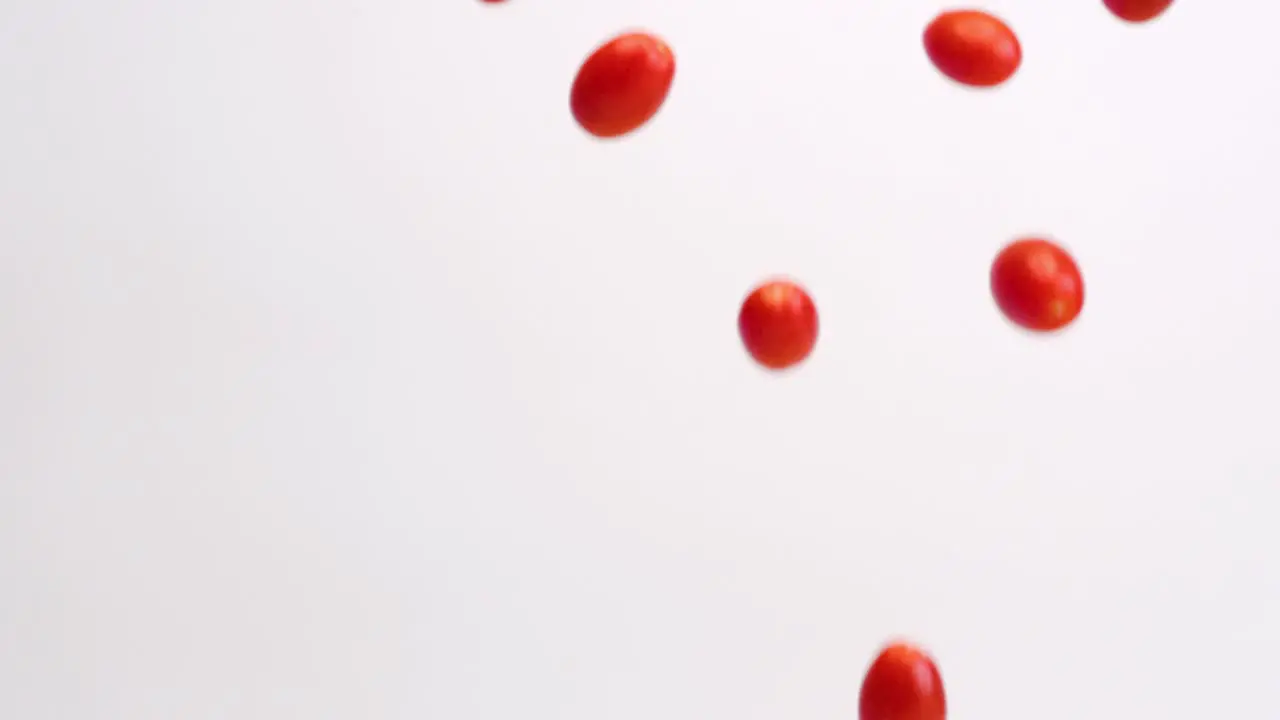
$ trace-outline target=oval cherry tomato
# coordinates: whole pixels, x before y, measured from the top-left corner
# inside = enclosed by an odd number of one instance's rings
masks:
[[[739,316],[739,331],[746,349],[758,363],[771,370],[782,370],[795,365],[807,358],[816,343],[818,328],[817,312],[812,300],[805,290],[796,284],[785,280],[774,280],[763,284],[754,289],[743,302]]]
[[[919,648],[903,643],[886,646],[873,662],[864,679],[859,698],[859,720],[944,720],[946,713],[946,700],[941,678],[933,659]]]
[[[675,61],[672,51],[661,39],[646,33],[627,33],[614,38],[597,49],[584,61],[573,83],[570,96],[570,106],[575,119],[588,133],[601,138],[618,137],[634,131],[653,117],[665,101],[674,77]]]
[[[946,76],[962,84],[978,87],[992,87],[1007,81],[1019,68],[1022,57],[1021,47],[1016,35],[1003,21],[988,13],[975,10],[955,10],[941,13],[927,27],[924,34],[924,45],[931,62]]]
[[[1103,0],[1106,7],[1115,15],[1121,19],[1133,23],[1137,23],[1149,21],[1159,16],[1169,8],[1174,0]]]
[[[1061,329],[1072,322],[1081,312],[1084,301],[1084,286],[1082,276],[1074,259],[1064,250],[1053,242],[1037,238],[1016,240],[999,253],[992,266],[990,279],[992,292],[997,305],[1010,321],[1029,330],[1045,332]]]

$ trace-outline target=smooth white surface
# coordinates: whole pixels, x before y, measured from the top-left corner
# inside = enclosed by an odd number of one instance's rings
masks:
[[[1157,25],[1126,27],[1092,1],[991,0],[1021,35],[1027,59],[1015,81],[997,93],[964,92],[929,67],[918,36],[940,4],[922,0],[783,3],[667,0],[516,0],[495,8],[464,0],[4,1],[0,3],[0,717],[16,720],[459,720],[854,719],[861,673],[883,640],[905,634],[933,648],[947,682],[954,720],[1188,719],[1273,716],[1280,577],[1277,562],[1279,347],[1277,11],[1264,2],[1185,0]],[[569,119],[567,89],[579,61],[598,43],[633,25],[662,32],[679,56],[674,92],[655,123],[623,143],[593,143]],[[1060,238],[1080,259],[1089,292],[1083,317],[1065,336],[1031,339],[1004,324],[987,294],[987,264],[1006,240],[1038,231]],[[823,333],[810,364],[782,378],[749,364],[736,339],[737,303],[757,280],[778,272],[802,279],[819,302]]]

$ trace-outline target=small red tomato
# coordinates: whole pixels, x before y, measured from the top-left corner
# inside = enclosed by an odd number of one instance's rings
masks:
[[[1051,241],[1035,238],[1019,239],[1005,247],[997,256],[992,266],[990,279],[992,292],[997,305],[1010,321],[1029,330],[1044,332],[1059,330],[1073,321],[1081,312],[1084,301],[1084,283],[1077,264],[1067,252]]]
[[[1149,21],[1157,17],[1169,8],[1174,0],[1104,0],[1104,4],[1114,15],[1123,20],[1134,23],[1139,23]]]
[[[992,87],[1007,81],[1019,68],[1022,58],[1021,46],[1015,33],[1000,19],[988,13],[975,10],[954,10],[941,13],[927,27],[924,33],[924,46],[931,61],[944,75],[962,84],[978,87]]]
[[[570,108],[576,120],[588,133],[600,138],[614,138],[630,133],[643,125],[657,113],[667,96],[675,74],[675,60],[672,51],[661,39],[646,33],[627,33],[612,39],[594,51],[583,63],[573,83],[570,96]]]
[[[758,363],[772,370],[782,370],[798,364],[810,354],[816,342],[818,330],[817,312],[812,300],[805,290],[796,284],[785,280],[774,280],[763,284],[753,290],[743,302],[739,316],[739,331],[746,349]]]
[[[884,648],[871,665],[863,681],[859,701],[859,720],[944,720],[946,716],[946,699],[940,674],[932,658],[922,650],[904,643],[895,643]]]

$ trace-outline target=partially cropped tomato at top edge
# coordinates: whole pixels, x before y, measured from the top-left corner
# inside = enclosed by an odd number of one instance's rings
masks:
[[[617,36],[595,50],[582,64],[571,88],[570,105],[573,116],[582,128],[596,137],[613,138],[632,132],[650,120],[662,106],[669,92],[675,74],[675,60],[672,51],[664,41],[649,33],[633,32]]]
[[[946,699],[941,677],[933,659],[922,649],[906,643],[895,643],[885,647],[875,659],[865,675],[859,698],[859,720],[946,720]]]
[[[816,343],[818,331],[818,319],[815,305],[806,291],[794,282],[783,280],[772,280],[754,289],[743,302],[739,314],[739,331],[745,348],[760,365],[773,370],[782,370],[798,364],[808,357]]]
[[[1059,330],[1074,321],[1081,311],[1084,303],[1084,284],[1080,270],[1071,255],[1054,242],[1040,238],[1024,238],[1010,244],[1000,251],[992,265],[990,279],[992,294],[999,308],[1010,321],[1029,330],[1044,332]]]
[[[1161,15],[1171,6],[1173,0],[1103,0],[1107,8],[1117,17],[1128,22],[1139,23],[1149,21]]]
[[[975,10],[954,10],[940,13],[926,28],[923,39],[927,55],[938,70],[956,82],[975,87],[992,87],[1003,83],[1013,76],[1021,64],[1022,50],[1017,36],[1005,22],[986,12]]]

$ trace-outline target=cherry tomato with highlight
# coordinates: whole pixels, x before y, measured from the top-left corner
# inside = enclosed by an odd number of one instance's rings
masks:
[[[818,332],[818,319],[815,305],[806,291],[795,283],[785,280],[773,280],[760,285],[750,293],[741,306],[738,323],[740,335],[749,354],[761,365],[772,370],[782,370],[798,364],[807,358],[815,346]]]
[[[1003,83],[1013,76],[1021,64],[1022,50],[1017,36],[1007,24],[991,14],[976,10],[954,10],[941,13],[927,27],[924,33],[924,45],[928,56],[937,69],[952,80],[972,87],[993,87]]]
[[[1130,23],[1140,23],[1152,20],[1164,13],[1171,5],[1174,0],[1103,0],[1107,8],[1117,17]]]
[[[863,681],[859,701],[859,720],[944,720],[946,716],[946,698],[940,674],[933,659],[921,649],[905,643],[896,643],[885,647],[872,663]]]
[[[1084,285],[1081,273],[1074,259],[1058,245],[1048,240],[1037,238],[1019,239],[1005,247],[998,255],[993,263],[990,276],[991,290],[998,307],[1010,321],[1026,329],[1041,332],[1055,331],[1063,328],[1075,320],[1082,310],[1084,301]]]
[[[675,74],[675,58],[669,46],[659,38],[647,33],[633,32],[618,36],[596,49],[582,64],[572,85],[570,96],[571,112],[581,127],[592,135],[602,138],[613,138],[628,134],[648,122],[662,106],[669,92]]]

